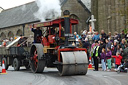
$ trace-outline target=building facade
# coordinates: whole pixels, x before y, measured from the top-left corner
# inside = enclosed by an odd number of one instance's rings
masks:
[[[27,4],[16,7],[2,11],[0,14],[0,39],[2,40],[6,38],[11,38],[11,37],[13,38],[17,36],[20,36],[21,34],[28,37],[31,35],[33,35],[33,33],[32,33],[30,28],[29,25],[33,23],[40,22],[40,20],[39,20],[34,17],[34,13],[39,9],[36,3],[34,2],[30,2],[32,3],[27,3]],[[77,19],[79,20],[79,24],[75,26],[73,26],[73,32],[76,31],[77,31],[79,34],[81,30],[87,29],[87,27],[86,20],[90,17],[91,13],[86,6],[81,0],[60,0],[61,2],[61,6],[62,12],[65,10],[69,10],[71,15],[69,16],[72,18]]]
[[[96,24],[95,22],[96,30],[98,30],[99,31],[103,29],[106,31],[104,32],[110,32],[114,33],[115,31],[120,32],[123,30],[128,28],[128,0],[92,0],[91,3],[92,1],[91,6],[92,8],[91,9],[92,11],[91,12],[95,17],[97,20]]]

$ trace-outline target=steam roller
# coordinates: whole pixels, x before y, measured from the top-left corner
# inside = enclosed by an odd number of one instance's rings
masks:
[[[73,52],[61,52],[62,61],[61,65],[59,65],[58,69],[61,76],[68,75],[85,75],[87,72],[88,68],[88,64],[87,53],[86,55],[85,51],[75,51]]]
[[[43,34],[43,38],[42,38],[40,43],[35,43],[31,46],[30,55],[30,65],[32,72],[36,73],[40,73],[43,72],[44,68],[47,67],[53,68],[54,67],[58,69],[59,73],[61,76],[70,75],[84,75],[86,74],[88,69],[88,65],[87,50],[84,48],[80,48],[80,47],[76,45],[76,41],[74,37],[73,38],[72,29],[72,25],[76,25],[78,24],[78,20],[70,18],[69,16],[69,12],[70,11],[66,10],[64,12],[64,18],[61,18],[53,20],[47,22],[43,22],[34,24],[35,28],[37,27],[41,27],[44,31],[45,30]],[[54,32],[56,31],[56,28],[58,28],[58,32]]]

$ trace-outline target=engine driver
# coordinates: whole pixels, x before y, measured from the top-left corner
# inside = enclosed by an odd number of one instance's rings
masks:
[[[41,43],[42,35],[42,30],[41,32],[40,27],[34,28],[34,24],[32,28],[31,29],[31,30],[34,34],[34,43]]]

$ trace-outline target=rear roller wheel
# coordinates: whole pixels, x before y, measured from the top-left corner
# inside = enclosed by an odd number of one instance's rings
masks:
[[[83,51],[76,51],[74,52],[61,52],[61,60],[62,62],[59,66],[58,64],[58,69],[60,73],[61,76],[68,75],[86,75],[88,68],[88,61],[86,53]]]
[[[6,71],[7,70],[8,70],[9,65],[7,63],[7,59],[6,58],[2,58],[2,61],[4,61]]]
[[[45,61],[46,60],[42,59],[43,53],[43,46],[40,44],[36,44],[32,46],[31,49],[30,55],[31,55],[30,61],[30,65],[32,72],[37,73],[42,73],[44,69],[45,65]]]
[[[18,58],[14,58],[13,62],[13,66],[15,71],[19,71],[20,67],[20,60],[19,62]]]

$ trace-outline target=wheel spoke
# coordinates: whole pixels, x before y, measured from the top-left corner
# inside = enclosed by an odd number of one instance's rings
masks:
[[[32,58],[34,62],[35,66],[36,69],[37,67],[38,61],[38,57],[37,50],[35,49],[33,58]]]
[[[34,45],[31,47],[30,56],[31,54],[30,63],[31,70],[35,73],[39,73],[43,72],[45,65],[45,61],[41,59],[39,60],[38,60],[40,57],[40,55],[43,55],[43,49],[42,44],[38,44]]]

